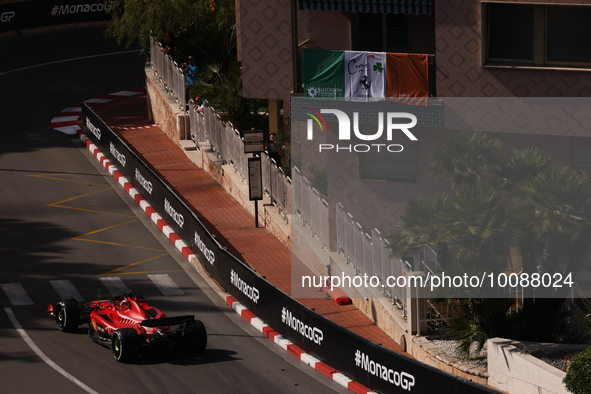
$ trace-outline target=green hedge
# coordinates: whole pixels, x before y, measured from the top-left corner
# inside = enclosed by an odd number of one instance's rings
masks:
[[[563,381],[568,391],[569,391],[575,394],[591,394],[591,348],[588,348],[583,351],[573,360]]]

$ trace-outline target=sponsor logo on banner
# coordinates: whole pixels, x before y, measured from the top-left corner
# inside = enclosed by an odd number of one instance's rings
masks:
[[[245,283],[233,269],[231,271],[231,284],[235,286],[238,290],[244,294],[251,300],[256,304],[257,304],[259,297],[259,293],[258,289]]]
[[[300,320],[296,317],[292,315],[291,311],[284,307],[282,311],[282,322],[292,329],[297,332],[305,338],[310,340],[319,345],[321,345],[323,338],[323,331],[316,327],[312,327],[306,324]]]
[[[9,11],[2,13],[0,16],[0,22],[5,23],[3,22],[8,22],[15,16],[15,12],[13,11]]]
[[[307,91],[308,91],[308,97],[339,97],[343,95],[343,89],[335,87],[318,87],[310,86]]]
[[[336,116],[338,121],[339,127],[338,136],[340,141],[351,141],[351,128],[353,128],[353,133],[356,138],[363,141],[375,141],[381,138],[384,132],[384,123],[386,123],[386,137],[387,141],[392,141],[394,132],[402,131],[411,141],[418,141],[410,129],[417,125],[417,120],[416,116],[410,113],[402,112],[389,112],[385,114],[382,112],[378,112],[378,130],[373,134],[362,134],[359,128],[359,112],[353,112],[353,127],[351,127],[351,121],[349,117],[345,112],[335,109],[321,109],[320,113],[310,108],[304,108],[310,111],[305,113],[313,119],[308,119],[307,124],[307,139],[312,141],[314,121],[319,125],[321,131],[328,130],[326,121],[322,114],[332,114]],[[395,144],[375,143],[371,144],[340,145],[328,144],[319,144],[319,152],[329,150],[355,152],[362,153],[371,151],[396,153],[401,152],[404,148],[401,144]],[[400,123],[398,122],[405,119],[411,121]]]
[[[53,6],[51,10],[51,16],[58,16],[63,15],[85,13],[110,11],[112,7],[112,3],[105,4],[101,3],[96,3],[94,4],[56,5]]]
[[[86,119],[86,125],[90,132],[99,140],[101,140],[101,130],[92,123],[88,117]]]
[[[142,187],[151,195],[152,195],[153,187],[152,183],[144,178],[144,176],[143,176],[138,168],[136,168],[135,171],[135,178]]]
[[[412,388],[415,384],[415,380],[414,376],[406,372],[399,372],[378,363],[370,359],[369,356],[358,350],[355,353],[355,362],[356,366],[369,373],[405,390],[411,391]]]
[[[112,142],[110,144],[110,152],[120,164],[124,167],[126,166],[126,156],[118,151]]]
[[[215,259],[215,255],[213,251],[207,248],[207,247],[197,232],[195,230],[194,237],[194,243],[204,256],[206,260],[207,261],[212,265],[214,265]]]
[[[164,207],[165,211],[174,221],[180,228],[183,228],[185,219],[184,218],[182,214],[177,213],[171,205],[169,201],[165,198],[165,202]]]

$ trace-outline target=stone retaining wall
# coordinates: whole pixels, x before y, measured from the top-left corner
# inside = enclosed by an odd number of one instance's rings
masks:
[[[180,146],[180,141],[186,139],[190,138],[190,121],[189,116],[184,114],[184,112],[178,113],[181,109],[178,104],[166,90],[163,84],[154,73],[151,66],[148,62],[145,67],[148,111],[148,117],[154,124],[163,122],[159,127],[174,143]],[[187,138],[185,138],[185,121],[187,129]]]

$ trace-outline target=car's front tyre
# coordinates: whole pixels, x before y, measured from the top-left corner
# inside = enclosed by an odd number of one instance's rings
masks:
[[[112,349],[115,359],[120,362],[133,362],[139,357],[141,348],[139,336],[135,329],[129,328],[122,328],[124,329],[119,329],[114,332],[112,338]]]

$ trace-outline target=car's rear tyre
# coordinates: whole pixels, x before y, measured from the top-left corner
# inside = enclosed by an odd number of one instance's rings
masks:
[[[76,300],[72,299],[63,299],[56,304],[55,313],[56,324],[61,331],[67,332],[71,332],[75,331],[78,327],[80,319],[80,314],[78,304]]]
[[[195,320],[192,325],[188,326],[186,331],[187,339],[187,349],[192,353],[198,354],[203,352],[207,345],[207,333],[205,327],[201,321]]]
[[[124,329],[119,329],[114,332],[112,338],[112,349],[115,359],[121,362],[130,362],[134,361],[139,357],[141,346],[138,334],[135,329],[129,328],[122,328]]]

